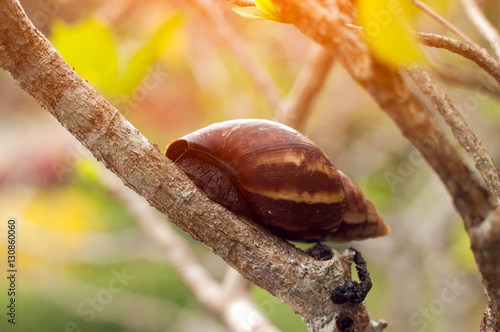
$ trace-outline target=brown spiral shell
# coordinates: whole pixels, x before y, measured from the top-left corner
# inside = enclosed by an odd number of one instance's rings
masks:
[[[390,234],[390,229],[370,201],[366,199],[357,185],[347,176],[335,168],[329,158],[310,140],[298,132],[282,124],[265,120],[232,120],[208,126],[171,142],[165,149],[165,155],[184,171],[197,185],[205,191],[208,197],[237,214],[245,216],[262,225],[280,237],[291,240],[303,242],[313,242],[322,240],[341,241],[358,240]]]

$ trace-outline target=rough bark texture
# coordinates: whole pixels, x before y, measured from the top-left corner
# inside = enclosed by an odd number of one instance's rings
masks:
[[[443,48],[460,55],[474,62],[499,83],[500,83],[500,63],[495,59],[488,55],[488,53],[483,49],[476,49],[467,44],[447,37],[426,33],[418,33],[418,40],[424,45],[431,47]]]
[[[68,65],[40,32],[33,27],[17,0],[0,0],[0,66],[7,71],[16,83],[31,95],[103,163],[123,180],[125,184],[138,193],[179,227],[204,244],[248,279],[276,296],[307,320],[321,321],[320,325],[327,324],[336,317],[350,320],[364,331],[368,328],[369,320],[364,304],[335,305],[330,298],[330,292],[350,278],[349,262],[335,251],[329,261],[317,261],[300,250],[256,225],[236,216],[222,207],[212,202],[150,142]]]
[[[465,149],[474,163],[476,168],[481,174],[489,190],[492,197],[499,201],[500,197],[500,173],[498,167],[493,159],[489,154],[486,146],[477,136],[467,124],[464,117],[456,109],[450,99],[434,80],[430,76],[430,75],[418,67],[412,68],[411,67],[406,70],[409,75],[419,87],[422,92],[426,95],[445,120],[451,129],[455,137]]]
[[[481,324],[481,331],[500,331],[499,315],[500,309],[500,289],[499,285],[500,267],[499,261],[500,255],[500,208],[498,208],[480,225],[468,231],[471,242],[471,246],[485,287],[487,300],[487,308],[484,314]]]

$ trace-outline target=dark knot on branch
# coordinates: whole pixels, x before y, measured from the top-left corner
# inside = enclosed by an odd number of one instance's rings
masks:
[[[363,302],[367,294],[370,290],[372,286],[372,283],[368,272],[366,266],[366,261],[362,258],[361,253],[354,249],[351,248],[349,249],[355,253],[353,260],[354,264],[355,264],[359,279],[359,282],[355,281],[348,281],[343,285],[336,288],[332,291],[331,296],[332,301],[336,304],[343,304],[348,302],[353,303],[359,303]]]

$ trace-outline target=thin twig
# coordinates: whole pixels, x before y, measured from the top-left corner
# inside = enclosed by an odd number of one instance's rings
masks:
[[[413,4],[425,13],[442,25],[447,29],[452,32],[471,46],[480,50],[480,46],[473,41],[464,33],[454,25],[436,12],[431,8],[422,2],[418,0],[410,0]]]
[[[276,120],[286,124],[300,131],[304,131],[305,124],[311,110],[314,100],[321,91],[329,72],[333,62],[333,57],[331,53],[317,44],[313,44],[311,53],[308,60],[297,77],[291,91],[283,101],[280,108],[275,114]]]
[[[223,317],[227,324],[236,332],[245,331],[268,332],[277,332],[279,331],[262,313],[256,306],[250,294],[250,289],[251,283],[242,277],[237,271],[228,266],[222,284],[223,291],[221,295],[227,302],[225,306],[227,308],[224,312]]]
[[[417,36],[419,42],[426,46],[446,49],[451,52],[458,54],[474,62],[490,75],[500,84],[500,62],[493,58],[483,49],[476,49],[463,42],[439,35],[428,33],[418,33]]]
[[[436,34],[430,33],[416,32],[417,41],[424,45],[429,47],[442,48],[462,56],[474,62],[478,65],[496,80],[500,85],[500,62],[491,56],[483,48],[477,49],[463,42],[451,38]],[[359,33],[363,31],[363,27],[348,23],[344,26],[351,30]]]
[[[388,327],[388,323],[384,320],[379,320],[378,322],[372,321],[371,320],[370,328],[369,332],[381,332],[386,328]]]
[[[473,90],[491,97],[500,100],[500,88],[493,86],[494,83],[486,77],[482,77],[476,73],[472,72],[468,73],[462,69],[448,64],[441,64],[441,65],[431,66],[433,73],[441,80],[450,84],[461,86],[464,88]]]
[[[430,99],[432,103],[450,127],[454,135],[469,155],[471,159],[482,176],[492,196],[500,203],[500,174],[499,169],[493,159],[489,154],[485,145],[475,134],[466,122],[462,114],[457,111],[450,99],[437,83],[432,79],[428,73],[421,68],[415,67],[407,67],[406,71],[424,94]]]
[[[475,0],[462,0],[462,3],[465,9],[466,14],[478,30],[489,43],[499,59],[500,59],[500,36],[497,31],[489,21],[483,13],[477,4]]]

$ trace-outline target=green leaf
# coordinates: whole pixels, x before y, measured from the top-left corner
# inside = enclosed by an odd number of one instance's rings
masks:
[[[116,90],[118,79],[118,59],[115,40],[112,31],[94,19],[90,19],[75,25],[69,25],[62,20],[56,21],[53,27],[52,42],[55,47],[61,54],[68,64],[76,69],[79,75],[90,81],[92,85],[97,86],[105,90],[105,92],[112,92]]]
[[[364,35],[369,46],[374,55],[381,61],[387,64],[395,66],[405,63],[422,60],[424,57],[412,33],[412,24],[410,18],[415,11],[411,3],[398,0],[357,0],[356,5],[358,12],[359,20],[364,29]]]
[[[183,17],[179,14],[174,14],[158,27],[145,44],[137,50],[128,63],[126,71],[121,82],[122,90],[125,94],[131,94],[139,84],[146,74],[151,66],[160,56],[168,44],[172,39],[172,37],[177,28],[184,22]]]
[[[88,158],[82,158],[79,162],[75,164],[75,170],[78,176],[79,176],[86,181],[90,183],[97,184],[101,183],[99,174],[100,170],[94,158],[86,157]]]
[[[165,20],[135,52],[127,63],[125,67],[119,66],[119,54],[116,40],[111,29],[103,25],[94,19],[89,19],[75,25],[69,25],[62,21],[57,21],[53,28],[52,42],[69,65],[75,68],[77,72],[94,86],[101,89],[110,94],[123,95],[128,95],[132,94],[146,74],[151,66],[160,56],[171,39],[176,28],[182,24],[183,20],[180,14],[175,14]]]

